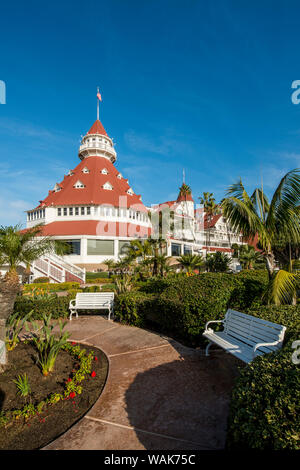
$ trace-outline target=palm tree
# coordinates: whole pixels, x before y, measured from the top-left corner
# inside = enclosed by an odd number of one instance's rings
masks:
[[[254,247],[250,245],[241,245],[239,252],[239,260],[244,269],[253,269],[254,263],[258,261],[263,257],[261,256],[260,252],[256,252]]]
[[[148,238],[145,240],[132,240],[131,239],[130,244],[127,248],[127,255],[132,257],[135,258],[140,258],[141,256],[142,260],[144,260],[149,256],[151,256],[152,252],[152,247],[151,243]]]
[[[186,254],[178,258],[178,260],[183,268],[185,268],[187,272],[191,272],[198,268],[199,268],[204,265],[204,261],[202,256],[200,255]]]
[[[5,341],[5,331],[6,333],[5,323],[8,317],[13,313],[13,309],[16,297],[20,289],[19,278],[17,272],[17,267],[24,263],[27,271],[33,261],[47,253],[60,249],[62,247],[57,242],[49,237],[42,237],[42,226],[38,225],[32,228],[22,231],[20,225],[15,226],[0,227],[0,265],[8,265],[8,271],[4,278],[0,278],[0,302],[1,306],[0,317],[0,340]],[[6,358],[1,362],[6,364]]]
[[[281,299],[283,303],[286,301],[279,286],[279,282],[286,289],[290,289],[292,285],[296,286],[297,280],[297,275],[291,272],[284,275],[279,271],[277,280],[274,283],[275,263],[274,247],[277,241],[282,238],[293,244],[299,244],[300,240],[300,169],[295,169],[288,172],[281,180],[272,197],[270,203],[262,188],[256,188],[250,197],[245,189],[241,179],[227,190],[226,196],[222,202],[222,206],[224,215],[231,225],[234,231],[242,232],[245,237],[252,240],[257,234],[259,243],[258,245],[263,251],[269,276],[269,280],[273,287],[270,291],[270,298],[277,302]]]
[[[209,272],[228,272],[231,261],[231,259],[226,253],[220,252],[216,252],[214,253],[209,253],[206,259],[206,266]]]
[[[212,193],[207,192],[203,192],[203,197],[199,197],[200,202],[203,206],[204,207],[204,211],[207,217],[208,235],[208,244],[207,242],[207,238],[206,241],[206,245],[210,247],[211,224],[212,219],[214,215],[216,215],[219,209],[219,207],[216,203]]]
[[[14,226],[0,227],[0,262],[4,265],[8,265],[10,274],[12,275],[17,273],[17,269],[19,265],[24,264],[28,268],[32,263],[34,261],[45,254],[54,251],[62,254],[67,248],[67,246],[63,247],[64,244],[57,241],[49,237],[42,237],[42,225],[37,225],[34,227],[21,231],[21,226],[19,225]]]

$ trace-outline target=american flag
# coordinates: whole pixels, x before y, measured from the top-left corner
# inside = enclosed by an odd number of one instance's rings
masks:
[[[98,90],[97,96],[100,101],[102,101],[102,98],[100,93]]]

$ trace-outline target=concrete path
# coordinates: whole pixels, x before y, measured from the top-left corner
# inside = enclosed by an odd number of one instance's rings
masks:
[[[99,316],[82,316],[69,322],[67,328],[71,333],[71,340],[100,348],[107,355],[109,362],[109,370],[107,382],[103,391],[97,402],[85,416],[62,436],[50,444],[44,449],[64,450],[181,450],[222,449],[225,443],[228,408],[233,381],[238,374],[238,360],[220,350],[212,350],[211,357],[205,357],[203,351],[190,349],[167,337],[134,327],[121,325]]]

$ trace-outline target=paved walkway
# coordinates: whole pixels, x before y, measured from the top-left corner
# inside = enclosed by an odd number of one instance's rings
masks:
[[[211,357],[205,357],[203,351],[190,349],[169,338],[138,328],[121,325],[99,316],[82,316],[69,322],[67,328],[71,333],[71,339],[89,345],[98,347],[105,352],[109,361],[109,371],[106,385],[100,397],[88,413],[76,424],[63,435],[48,445],[45,449],[62,450],[95,450],[171,450],[222,449],[225,443],[226,425],[230,395],[234,379],[238,373],[239,361],[219,350],[212,350]]]

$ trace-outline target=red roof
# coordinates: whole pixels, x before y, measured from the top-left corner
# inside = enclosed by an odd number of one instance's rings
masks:
[[[208,216],[207,212],[206,214],[205,212],[204,221],[204,227],[205,229],[214,227],[217,222],[222,216],[222,214],[212,215],[214,216]]]
[[[137,224],[117,222],[110,222],[91,220],[87,220],[83,221],[63,221],[53,222],[46,225],[42,226],[42,230],[41,235],[46,236],[55,236],[88,235],[130,237],[138,236],[142,237],[151,235],[151,228],[145,227]]]
[[[128,180],[123,178],[118,178],[119,172],[110,161],[104,157],[91,156],[82,160],[70,175],[65,175],[63,181],[59,184],[60,190],[58,191],[53,190],[49,192],[48,196],[42,201],[38,207],[51,206],[78,205],[110,205],[116,207],[130,207],[141,212],[147,212],[147,210],[141,201],[140,196],[135,194],[131,195],[127,194],[129,187]],[[74,186],[79,181],[85,186],[82,188],[75,188]],[[114,189],[104,189],[103,186],[108,182]],[[107,169],[107,174],[102,174],[103,169]],[[82,172],[86,168],[88,172]]]
[[[206,250],[210,252],[210,251],[217,252],[219,251],[220,252],[232,253],[235,250],[228,248],[211,247],[209,247],[203,246],[202,249]]]
[[[186,201],[193,201],[193,199],[192,194],[188,194],[184,195],[179,193],[177,200],[177,202]]]
[[[108,136],[100,120],[96,120],[90,129],[87,134],[98,134]]]

